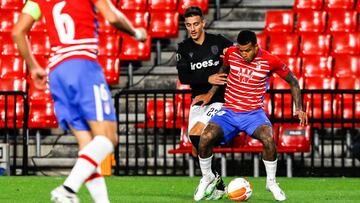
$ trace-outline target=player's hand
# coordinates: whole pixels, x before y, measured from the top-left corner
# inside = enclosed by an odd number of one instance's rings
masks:
[[[212,93],[207,93],[203,94],[196,96],[193,100],[191,104],[191,106],[201,103],[201,106],[203,106],[209,103],[213,95]]]
[[[217,74],[210,75],[208,79],[208,82],[213,85],[225,85],[227,81],[227,74],[225,73],[215,73]]]
[[[301,110],[297,110],[296,112],[295,110],[295,116],[297,116],[299,118],[300,122],[300,126],[302,126],[306,124],[307,126],[308,122],[308,119],[307,112],[305,112]]]
[[[32,69],[30,73],[31,78],[35,87],[36,88],[41,90],[45,90],[46,89],[47,79],[47,74],[46,72],[43,68],[39,67],[38,68]]]
[[[135,34],[134,36],[137,40],[141,42],[145,42],[148,36],[146,30],[142,28],[136,28],[135,30]]]

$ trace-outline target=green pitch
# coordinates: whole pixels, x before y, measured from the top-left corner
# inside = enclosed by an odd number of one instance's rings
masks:
[[[166,202],[175,203],[194,202],[192,199],[194,190],[199,180],[199,177],[192,178],[186,177],[107,177],[107,182],[111,202],[116,203],[137,203]],[[286,202],[302,203],[309,202],[331,202],[335,203],[348,202],[360,202],[360,178],[278,178],[278,181],[288,197]],[[10,203],[14,202],[21,203],[32,203],[49,202],[50,195],[49,194],[51,190],[63,182],[65,178],[51,177],[38,177],[34,176],[28,177],[0,177],[0,203]],[[275,202],[270,192],[265,191],[265,178],[253,178],[249,177],[249,180],[253,186],[253,196],[246,202]],[[86,188],[82,188],[79,194],[81,202],[92,202]],[[227,177],[224,181],[228,184],[232,178]],[[233,202],[230,200],[220,200],[216,202]]]

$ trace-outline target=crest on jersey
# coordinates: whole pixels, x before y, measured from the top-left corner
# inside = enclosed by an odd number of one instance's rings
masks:
[[[212,46],[211,47],[211,52],[215,55],[217,55],[219,52],[218,46],[214,45]]]
[[[189,52],[189,55],[192,59],[194,53],[193,52]]]
[[[176,56],[176,60],[178,63],[181,59],[181,54],[177,53]]]

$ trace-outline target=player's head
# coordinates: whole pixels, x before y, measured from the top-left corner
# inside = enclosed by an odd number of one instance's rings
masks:
[[[185,26],[190,37],[195,41],[196,41],[201,37],[204,35],[204,30],[205,22],[202,11],[199,7],[193,6],[187,8],[184,14],[185,24]]]
[[[238,47],[240,54],[245,61],[250,62],[255,58],[258,51],[258,47],[256,35],[253,31],[248,30],[244,30],[239,33],[237,39]]]

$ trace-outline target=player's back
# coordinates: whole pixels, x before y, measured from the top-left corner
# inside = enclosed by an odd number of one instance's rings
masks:
[[[33,1],[39,4],[41,15],[45,18],[50,39],[53,55],[50,59],[50,67],[54,66],[64,60],[71,58],[82,58],[96,61],[97,57],[96,55],[98,47],[97,42],[97,23],[93,1],[89,0],[34,0]]]

